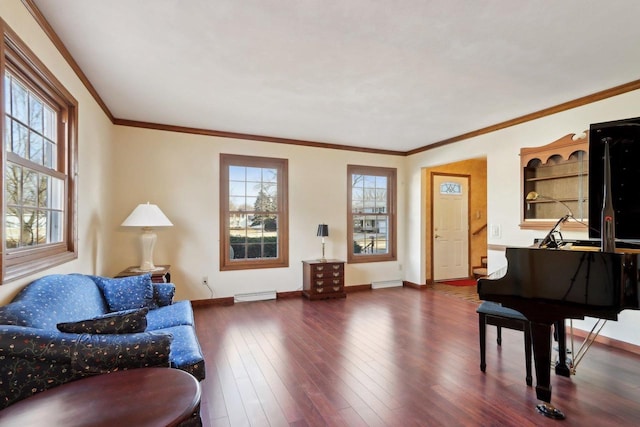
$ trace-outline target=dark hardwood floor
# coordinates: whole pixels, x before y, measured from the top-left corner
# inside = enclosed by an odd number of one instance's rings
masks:
[[[553,403],[567,414],[566,421],[553,421],[535,412],[536,399],[534,387],[526,387],[523,338],[521,331],[503,330],[502,348],[497,347],[495,327],[488,327],[487,348],[487,372],[483,374],[479,368],[478,322],[475,303],[430,289],[392,288],[351,293],[344,299],[311,302],[300,298],[195,308],[198,335],[206,360],[207,377],[202,383],[202,417],[204,426],[579,426],[627,426],[640,424],[640,356],[595,343],[578,367],[576,375],[569,378],[552,375]]]

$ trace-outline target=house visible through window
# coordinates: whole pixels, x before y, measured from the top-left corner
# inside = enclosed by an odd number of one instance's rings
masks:
[[[221,159],[221,198],[220,202],[221,210],[220,220],[221,224],[221,270],[278,267],[288,267],[288,223],[287,200],[287,160],[222,154]]]
[[[358,262],[388,261],[396,259],[396,169],[348,165],[348,210],[349,214],[348,225],[348,246],[350,250],[348,256],[348,263]]]
[[[4,248],[2,256],[3,270],[3,282],[76,258],[76,188],[73,173],[77,156],[75,150],[77,102],[23,43],[6,26],[5,22],[0,22],[3,28],[5,48],[2,60],[4,73],[2,77],[3,119],[1,124],[5,159],[3,164],[2,185],[4,190],[3,209],[4,224],[3,235]]]

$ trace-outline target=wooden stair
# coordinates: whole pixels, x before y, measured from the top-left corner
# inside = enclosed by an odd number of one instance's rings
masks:
[[[474,278],[478,278],[487,276],[487,256],[482,256],[481,259],[481,265],[479,266],[472,267],[472,271]]]

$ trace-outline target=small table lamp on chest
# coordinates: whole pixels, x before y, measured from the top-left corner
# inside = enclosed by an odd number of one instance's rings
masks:
[[[321,261],[326,262],[325,253],[325,237],[328,237],[329,234],[328,229],[328,225],[326,224],[319,224],[318,227],[317,231],[317,235],[318,237],[322,237],[322,256]]]

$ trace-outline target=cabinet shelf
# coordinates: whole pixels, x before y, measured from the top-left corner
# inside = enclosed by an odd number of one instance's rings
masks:
[[[588,175],[588,171],[582,171],[584,172],[580,172],[561,174],[550,176],[544,176],[528,178],[525,179],[526,182],[534,182],[539,181],[552,180],[564,178],[580,177],[586,175]]]
[[[571,202],[587,202],[589,198],[556,198],[558,199],[550,200],[527,200],[526,203],[531,204],[538,204],[553,203],[562,202],[566,203]]]

